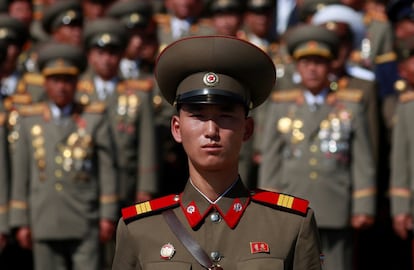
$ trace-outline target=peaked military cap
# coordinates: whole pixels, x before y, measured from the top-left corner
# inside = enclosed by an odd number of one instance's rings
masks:
[[[329,30],[322,26],[312,25],[301,25],[294,28],[287,33],[286,38],[286,42],[289,54],[296,60],[302,57],[315,55],[316,56],[320,56],[324,58],[331,59],[335,58],[337,55],[337,50],[339,43],[338,36],[334,32]]]
[[[83,25],[83,18],[81,5],[78,0],[62,0],[54,3],[47,7],[44,13],[42,20],[42,26],[44,30],[48,33],[52,32],[60,26],[65,25],[72,25],[74,24],[79,25]]]
[[[414,1],[410,0],[392,0],[388,3],[387,8],[387,14],[390,21],[394,23],[398,22],[405,19],[414,20]]]
[[[86,67],[86,56],[82,49],[72,45],[53,42],[51,42],[42,46],[39,50],[39,54],[38,59],[39,67],[41,71],[44,76],[57,75],[77,75],[81,73]]]
[[[100,48],[110,47],[122,50],[127,44],[128,34],[126,29],[122,23],[117,20],[113,18],[100,18],[87,23],[84,29],[84,44],[87,49],[94,47],[102,47]]]
[[[272,0],[247,0],[246,5],[246,10],[256,12],[266,12],[275,7],[275,5],[276,1]]]
[[[362,14],[361,14],[348,6],[340,4],[333,4],[325,7],[317,11],[314,15],[311,22],[316,25],[324,25],[331,30],[335,30],[335,23],[342,23],[348,25],[351,30],[354,41],[354,46],[360,46],[362,40],[365,36],[366,28],[364,23]]]
[[[107,12],[106,14],[110,17],[116,18],[121,20],[121,21],[127,28],[132,29],[138,27],[146,27],[149,23],[153,14],[153,9],[151,4],[147,1],[127,0],[129,1],[119,1],[113,4]]]
[[[304,3],[303,4],[299,9],[299,18],[300,20],[305,22],[311,17],[318,11],[324,8],[329,5],[336,4],[341,4],[341,0],[306,0],[302,2]],[[339,14],[336,15],[340,16]]]
[[[237,0],[212,0],[209,5],[208,9],[210,13],[210,14],[214,14],[226,12],[233,12],[240,13],[244,10],[244,6],[243,1]]]
[[[155,74],[161,92],[167,101],[171,104],[193,103],[214,104],[233,102],[240,103],[250,109],[256,107],[265,101],[274,85],[276,76],[274,64],[267,54],[249,42],[228,36],[199,36],[179,40],[171,44],[161,53],[156,62]]]
[[[18,44],[19,46],[23,46],[27,39],[28,35],[28,31],[26,27],[21,21],[6,14],[0,14],[0,40],[4,40],[8,43]]]

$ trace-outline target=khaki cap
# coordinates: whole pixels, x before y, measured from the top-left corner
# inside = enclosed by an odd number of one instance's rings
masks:
[[[23,46],[27,39],[28,35],[28,31],[24,24],[21,21],[6,14],[0,14],[0,39],[3,40],[8,43],[17,44],[20,46]]]
[[[305,22],[317,12],[322,9],[329,5],[336,4],[341,4],[341,0],[306,0],[302,2],[304,3],[303,4],[299,9],[299,17],[301,21],[305,21]],[[340,16],[339,13],[338,16]]]
[[[199,36],[179,40],[173,43],[163,50],[156,62],[155,73],[160,90],[167,101],[173,105],[185,103],[199,103],[212,104],[233,102],[242,104],[250,109],[255,108],[266,100],[276,81],[274,64],[267,54],[249,42],[228,36]]]
[[[151,4],[147,1],[127,0],[129,1],[123,1],[115,2],[106,13],[107,16],[115,18],[120,20],[127,28],[131,29],[139,27],[146,27],[150,23],[153,13],[153,9]]]
[[[244,9],[243,1],[237,0],[212,0],[208,8],[209,12],[212,14],[222,13],[227,12],[231,12],[242,13]]]
[[[100,18],[87,23],[84,29],[84,43],[86,48],[89,49],[93,47],[98,47],[102,48],[109,47],[116,48],[122,50],[126,46],[128,38],[128,34],[126,29],[122,23],[117,20],[113,18]]]
[[[85,69],[86,65],[86,56],[81,48],[66,44],[51,42],[42,46],[39,50],[39,56],[38,61],[40,70],[44,76],[57,75],[78,75]]]
[[[69,25],[73,24],[82,25],[83,23],[83,18],[81,5],[79,1],[75,0],[66,0],[62,1],[58,1],[47,7],[44,13],[41,23],[44,30],[48,33],[52,32],[59,27],[63,25]]]
[[[338,37],[334,32],[329,30],[322,26],[310,25],[301,25],[290,30],[287,34],[286,38],[286,42],[289,54],[296,60],[302,57],[309,56],[320,56],[324,58],[331,59],[335,58],[337,55],[337,50],[339,45],[339,41]]]

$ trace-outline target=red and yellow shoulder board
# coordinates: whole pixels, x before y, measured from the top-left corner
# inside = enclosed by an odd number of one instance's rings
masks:
[[[44,79],[43,75],[35,73],[26,73],[23,78],[23,79],[26,84],[37,85],[41,85],[41,87],[44,83]]]
[[[15,94],[11,96],[11,99],[12,103],[17,104],[31,104],[32,102],[32,97],[28,94],[24,93],[26,94]]]
[[[122,217],[125,222],[129,222],[161,211],[179,206],[180,200],[179,195],[172,194],[167,196],[144,202],[133,205],[122,209]]]
[[[118,84],[117,90],[122,93],[123,92],[127,90],[143,91],[148,92],[152,91],[154,85],[152,80],[148,79],[141,79],[139,80],[125,80]]]
[[[336,92],[336,95],[339,100],[340,100],[357,103],[361,101],[363,94],[362,90],[356,89],[341,89]]]
[[[405,103],[410,102],[414,100],[414,91],[406,91],[402,93],[401,93],[399,97],[399,101],[402,103]]]
[[[307,200],[295,197],[290,195],[274,192],[262,190],[259,189],[254,191],[254,193],[251,197],[252,201],[272,207],[274,207],[301,214],[306,214],[309,204]]]
[[[18,110],[20,115],[24,116],[43,115],[43,114],[47,109],[47,105],[44,103],[36,103],[38,104],[25,105],[19,108]]]
[[[89,94],[93,93],[94,89],[94,86],[92,81],[88,79],[86,80],[81,80],[78,82],[77,89],[80,92],[89,93]]]
[[[170,20],[171,20],[171,16],[167,14],[159,13],[158,13],[154,15],[154,18],[158,25],[159,24],[169,24]]]
[[[271,96],[272,101],[277,102],[293,102],[297,100],[302,95],[302,90],[298,89],[293,89],[291,90],[275,91]]]
[[[84,112],[91,113],[103,113],[105,111],[106,107],[105,103],[103,102],[94,102],[90,104],[86,106],[85,105]]]

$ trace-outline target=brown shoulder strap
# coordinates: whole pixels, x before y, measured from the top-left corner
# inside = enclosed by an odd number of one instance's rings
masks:
[[[180,241],[197,261],[200,265],[209,270],[218,270],[222,269],[222,268],[213,264],[209,257],[199,244],[195,241],[184,227],[182,223],[178,219],[173,210],[170,209],[163,212],[162,215],[172,231]]]

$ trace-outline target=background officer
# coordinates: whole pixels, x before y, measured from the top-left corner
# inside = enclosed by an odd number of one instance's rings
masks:
[[[44,87],[48,97],[46,102],[25,106],[20,109],[19,138],[15,143],[15,150],[12,156],[12,182],[10,225],[17,229],[16,237],[21,246],[33,249],[35,269],[99,269],[99,241],[105,242],[111,239],[115,226],[114,221],[117,217],[117,187],[112,145],[108,133],[109,128],[106,120],[104,104],[100,103],[83,106],[75,102],[75,95],[78,75],[86,65],[84,54],[80,49],[69,45],[52,43],[39,52],[39,66],[45,79]]]
[[[326,258],[325,263],[327,269],[352,269],[352,228],[361,229],[372,225],[375,212],[375,169],[368,139],[364,107],[361,103],[362,94],[360,90],[341,89],[334,92],[329,86],[328,74],[331,70],[332,60],[336,57],[339,41],[335,33],[320,26],[305,25],[292,30],[287,37],[286,41],[289,52],[296,61],[296,67],[302,79],[302,86],[294,90],[275,92],[268,107],[262,147],[263,158],[259,171],[259,187],[289,193],[309,199],[311,206],[315,209],[316,217],[321,234],[322,244]]]

